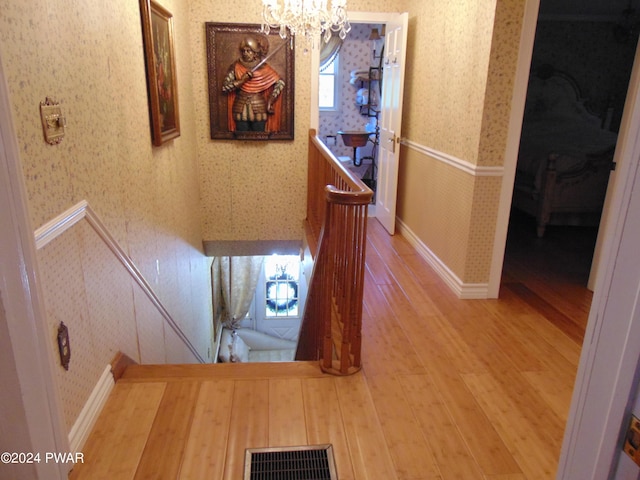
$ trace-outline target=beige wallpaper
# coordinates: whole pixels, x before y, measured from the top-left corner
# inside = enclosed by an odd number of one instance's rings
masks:
[[[193,57],[194,89],[199,146],[198,153],[200,164],[204,240],[299,240],[303,235],[302,226],[306,211],[306,162],[310,104],[310,56],[304,52],[306,44],[299,40],[295,50],[295,141],[260,142],[210,140],[209,118],[204,22],[227,22],[257,24],[261,22],[259,2],[255,1],[255,8],[241,8],[234,1],[191,0],[190,4],[191,12],[191,45]],[[348,9],[356,11],[397,11],[399,1],[377,1],[375,7],[363,0],[351,0]]]
[[[519,51],[519,41],[522,28],[522,22],[525,0],[499,0],[497,3],[489,61],[478,156],[478,165],[487,166],[500,166],[504,164],[504,154],[506,145],[508,122],[514,85],[515,75]]]
[[[107,5],[49,0],[0,0],[0,54],[6,71],[28,193],[31,218],[35,228],[81,200],[88,200],[204,355],[208,347],[210,311],[208,260],[201,254],[201,240],[299,240],[305,208],[306,157],[310,99],[310,59],[299,41],[295,63],[295,141],[249,142],[210,140],[209,133],[204,22],[260,23],[259,8],[252,9],[229,0],[159,0],[174,14],[182,136],[166,146],[151,147],[138,1],[114,0]],[[521,15],[525,0],[463,1],[431,0],[427,2],[384,0],[372,7],[366,0],[349,0],[350,10],[410,12],[403,137],[477,165],[501,165],[509,94]],[[152,361],[181,357],[170,342],[161,347],[173,334],[163,329],[162,336],[153,315],[134,287],[113,286],[120,275],[102,255],[89,234],[76,232],[62,238],[79,248],[71,261],[54,245],[40,256],[49,288],[63,278],[71,297],[64,301],[48,294],[53,326],[56,314],[68,318],[77,334],[76,355],[87,360],[86,372],[70,371],[66,398],[81,397],[115,348],[127,348]],[[465,283],[487,281],[500,180],[474,177],[403,146],[398,214]],[[43,142],[37,106],[47,95],[61,101],[67,120],[67,136],[59,146],[49,146]],[[107,305],[116,300],[123,316],[137,314],[134,324],[139,345],[130,345],[115,332],[129,328],[90,312],[89,301]],[[77,349],[89,348],[99,332],[112,340],[91,353]],[[86,332],[91,322],[106,323],[105,330]],[[77,406],[67,407],[68,422],[73,418]],[[100,264],[106,271],[93,271]]]
[[[500,0],[489,2],[434,0],[409,9],[409,44],[407,62],[403,120],[403,138],[477,166],[503,166],[508,120],[525,0]],[[502,177],[486,177],[470,174],[403,145],[401,152],[398,204],[398,216],[441,261],[465,283],[488,283]]]
[[[199,164],[201,176],[200,187],[201,191],[204,240],[298,240],[302,238],[302,221],[305,215],[306,195],[306,167],[307,137],[309,128],[310,88],[309,80],[310,56],[303,54],[301,45],[297,45],[295,55],[295,76],[294,141],[244,141],[210,140],[205,28],[205,22],[260,23],[260,8],[239,8],[237,2],[224,1],[196,0],[190,2],[190,37],[193,60],[193,80]]]
[[[125,251],[129,254],[170,313],[206,359],[210,347],[211,313],[209,259],[202,254],[202,241],[195,104],[193,92],[189,10],[185,2],[174,0],[159,1],[174,14],[182,136],[163,147],[151,147],[139,1],[115,0],[107,4],[58,0],[0,0],[0,53],[7,79],[34,229],[80,201],[87,200]],[[101,244],[81,223],[38,253],[53,342],[58,321],[63,321],[71,328],[72,362],[69,372],[60,369],[58,378],[68,426],[72,425],[83,402],[118,349],[143,362],[194,361],[183,352],[146,299]],[[66,136],[61,144],[52,147],[44,142],[38,106],[48,95],[60,101],[67,120]]]
[[[435,254],[455,273],[462,279],[464,273],[468,247],[467,242],[470,235],[470,213],[474,195],[474,180],[472,176],[414,150],[402,147],[399,173],[397,214],[431,251]]]
[[[508,131],[508,124],[519,50],[519,44],[525,0],[499,0],[497,3],[489,63],[485,101],[477,160],[479,166],[503,166],[504,160]],[[502,182],[502,177],[481,177],[477,179],[471,217],[471,235],[468,242],[468,254],[463,278],[469,283],[483,283],[489,280],[499,200]]]
[[[473,163],[477,161],[479,139],[484,103],[495,4],[495,0],[479,2],[466,0],[457,2],[435,0],[421,3],[419,7],[410,7],[409,41],[413,47],[407,50],[407,65],[412,66],[406,70],[405,97],[403,116],[403,135],[411,140]]]

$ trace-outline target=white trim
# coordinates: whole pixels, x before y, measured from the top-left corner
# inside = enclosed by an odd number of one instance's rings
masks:
[[[3,364],[3,368],[12,369],[16,374],[16,382],[3,378],[3,388],[10,391],[2,405],[4,419],[13,418],[11,423],[12,435],[28,445],[32,452],[61,452],[68,451],[67,433],[64,424],[61,403],[55,380],[54,354],[46,319],[44,302],[38,279],[36,251],[28,213],[26,189],[20,161],[18,143],[11,114],[12,110],[2,62],[0,57],[0,206],[0,246],[0,293],[5,314],[8,337],[3,339],[3,345],[10,343],[12,365]],[[32,466],[28,474],[30,478],[45,479],[66,479],[70,465],[42,462]],[[19,470],[26,479],[29,465],[21,465]]]
[[[618,161],[613,187],[607,194],[605,205],[608,215],[600,230],[603,234],[603,243],[594,293],[581,356],[559,463],[557,478],[564,480],[595,480],[609,477],[621,451],[618,447],[625,410],[630,407],[629,398],[634,392],[634,379],[640,371],[638,363],[640,319],[633,317],[633,308],[629,307],[629,312],[621,311],[623,302],[617,301],[620,291],[611,291],[615,270],[625,266],[624,259],[619,257],[623,240],[637,244],[637,233],[626,229],[627,223],[633,223],[628,217],[632,200],[639,201],[631,195],[640,181],[638,170],[640,154],[640,49],[637,49],[623,116],[616,153]],[[638,285],[629,279],[627,293],[636,288],[634,302],[638,301]]]
[[[83,200],[73,207],[38,228],[35,233],[36,249],[40,249],[56,238],[81,220],[85,218],[87,208],[89,207],[87,202]]]
[[[94,230],[138,284],[165,320],[194,356],[201,363],[206,363],[196,349],[177,324],[131,259],[120,246],[90,206],[87,201],[83,200],[36,230],[34,235],[36,244],[40,249],[49,242],[63,233],[81,220],[85,218]]]
[[[342,110],[342,85],[343,77],[341,69],[340,51],[334,57],[332,63],[334,66],[334,70],[331,74],[320,72],[318,76],[318,85],[321,76],[331,76],[333,80],[333,87],[334,91],[333,100],[333,105],[330,107],[318,107],[320,112],[324,114],[340,114]],[[319,103],[319,95],[318,97],[318,105]]]
[[[504,175],[504,166],[479,166],[445,153],[403,138],[400,143],[422,154],[433,158],[436,160],[463,171],[471,175],[479,177],[499,177]]]
[[[402,220],[397,217],[396,220],[398,230],[407,241],[415,248],[418,253],[436,272],[440,277],[453,291],[460,299],[486,299],[488,294],[488,284],[480,283],[465,283],[438,258]]]
[[[220,344],[223,326],[222,327],[222,323],[218,323],[218,330],[216,335],[215,344],[215,351],[214,356],[212,360],[212,363],[218,363],[218,359],[220,350]]]
[[[314,129],[318,134],[319,128],[319,120],[320,112],[318,103],[319,95],[319,74],[320,50],[318,47],[311,49],[310,54],[311,65],[310,92],[311,99],[310,102],[310,129]],[[306,135],[306,136],[308,140],[308,135]]]
[[[115,384],[114,378],[111,370],[111,366],[107,365],[75,422],[69,433],[69,438],[70,452],[81,452],[86,440],[111,392]]]

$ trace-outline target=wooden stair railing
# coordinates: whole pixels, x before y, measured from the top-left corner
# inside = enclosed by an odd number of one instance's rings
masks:
[[[373,193],[361,180],[353,176],[350,171],[344,168],[326,146],[321,142],[312,128],[310,132],[308,163],[308,191],[306,229],[308,242],[314,258],[314,266],[309,286],[296,354],[296,360],[318,360],[323,371],[338,375],[349,375],[361,369],[361,337],[363,286],[365,262],[367,214]]]

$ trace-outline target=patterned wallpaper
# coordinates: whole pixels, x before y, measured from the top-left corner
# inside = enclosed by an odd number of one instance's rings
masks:
[[[455,2],[435,0],[409,10],[409,43],[407,65],[403,120],[403,138],[479,166],[499,166],[503,164],[510,102],[525,1]],[[430,250],[465,283],[486,283],[489,279],[497,211],[501,185],[501,178],[475,176],[436,161],[425,154],[402,147],[398,200],[398,215]]]
[[[408,48],[406,79],[403,118],[403,135],[413,141],[476,164],[477,159],[491,44],[493,19],[495,12],[495,0],[480,2],[471,1],[451,2],[444,0],[427,1],[418,9],[410,9],[409,42],[414,48]]]
[[[303,236],[302,223],[306,215],[306,163],[310,102],[316,100],[310,98],[310,55],[304,53],[306,45],[300,40],[295,50],[295,140],[259,142],[210,140],[204,26],[204,22],[227,22],[260,24],[260,8],[248,9],[237,8],[237,3],[229,1],[190,0],[191,26],[190,30],[193,67],[193,78],[200,171],[204,240],[299,240]],[[400,11],[399,5],[406,3],[392,0],[377,1],[375,6],[363,0],[349,0],[349,9],[355,11]]]
[[[226,1],[190,0],[190,37],[192,57],[194,98],[200,177],[201,208],[204,240],[298,240],[302,238],[302,221],[305,216],[306,194],[306,160],[310,102],[310,85],[308,81],[310,66],[310,55],[303,54],[304,44],[299,41],[295,51],[295,78],[294,141],[248,141],[210,140],[206,52],[204,22],[224,22],[260,24],[260,8],[237,8],[237,3]]]
[[[182,136],[164,147],[151,147],[138,2],[115,0],[107,5],[49,0],[0,0],[0,53],[6,71],[29,200],[31,219],[35,228],[84,198],[91,204],[205,357],[209,336],[205,330],[210,318],[209,260],[201,254],[201,240],[300,239],[305,208],[307,135],[310,122],[310,58],[299,43],[295,56],[295,141],[270,142],[213,141],[209,137],[204,22],[260,23],[259,10],[239,9],[237,2],[200,0],[159,0],[174,14]],[[350,10],[410,13],[403,137],[473,163],[501,163],[483,152],[499,150],[504,138],[493,138],[486,122],[499,126],[505,107],[498,105],[501,76],[512,77],[511,58],[502,67],[499,52],[491,48],[493,37],[510,45],[518,44],[511,31],[519,21],[525,0],[480,2],[381,0],[373,7],[365,0],[350,0]],[[134,288],[123,281],[87,231],[65,234],[63,239],[78,247],[72,259],[54,243],[41,252],[44,289],[66,288],[69,299],[47,294],[52,326],[64,317],[73,327],[71,333],[75,356],[87,362],[84,373],[74,366],[61,383],[65,404],[86,397],[86,391],[115,348],[127,348],[144,359],[176,358],[172,348],[159,346],[172,334],[160,335],[156,319]],[[400,192],[399,214],[465,282],[484,281],[497,200],[495,181],[464,179],[466,174],[402,147],[406,167],[416,164],[420,176],[411,179],[419,188]],[[67,120],[67,137],[54,148],[43,142],[37,110],[46,95],[61,101]],[[130,318],[134,309],[137,320],[125,327],[92,311],[89,302],[102,306],[116,301],[119,313]],[[135,324],[140,345],[131,345],[119,335]],[[66,421],[71,424],[79,403],[65,406]],[[104,337],[107,341],[93,350],[92,344]],[[501,19],[494,32],[494,15]]]
[[[182,135],[164,147],[151,146],[139,5],[137,1],[114,0],[108,4],[54,0],[0,0],[0,54],[6,74],[29,201],[30,218],[34,229],[80,201],[87,200],[125,251],[129,254],[171,314],[206,359],[210,345],[211,310],[209,260],[202,253],[195,103],[193,99],[188,7],[181,1],[160,0],[174,15]],[[78,225],[38,253],[53,343],[58,322],[63,320],[70,328],[72,356],[70,371],[58,370],[58,378],[67,426],[72,425],[87,396],[118,349],[141,361],[177,360],[193,362],[171,344],[166,348],[164,327],[153,310],[93,235]],[[44,142],[38,108],[47,95],[59,101],[67,120],[66,135],[61,144],[52,147]]]

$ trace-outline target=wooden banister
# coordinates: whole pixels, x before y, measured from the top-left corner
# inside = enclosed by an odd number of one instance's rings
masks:
[[[311,129],[309,141],[307,218],[305,223],[308,241],[314,257],[314,267],[310,282],[296,355],[296,360],[319,360],[323,371],[339,375],[351,374],[361,369],[361,333],[363,286],[365,262],[367,211],[374,192],[342,165]]]

